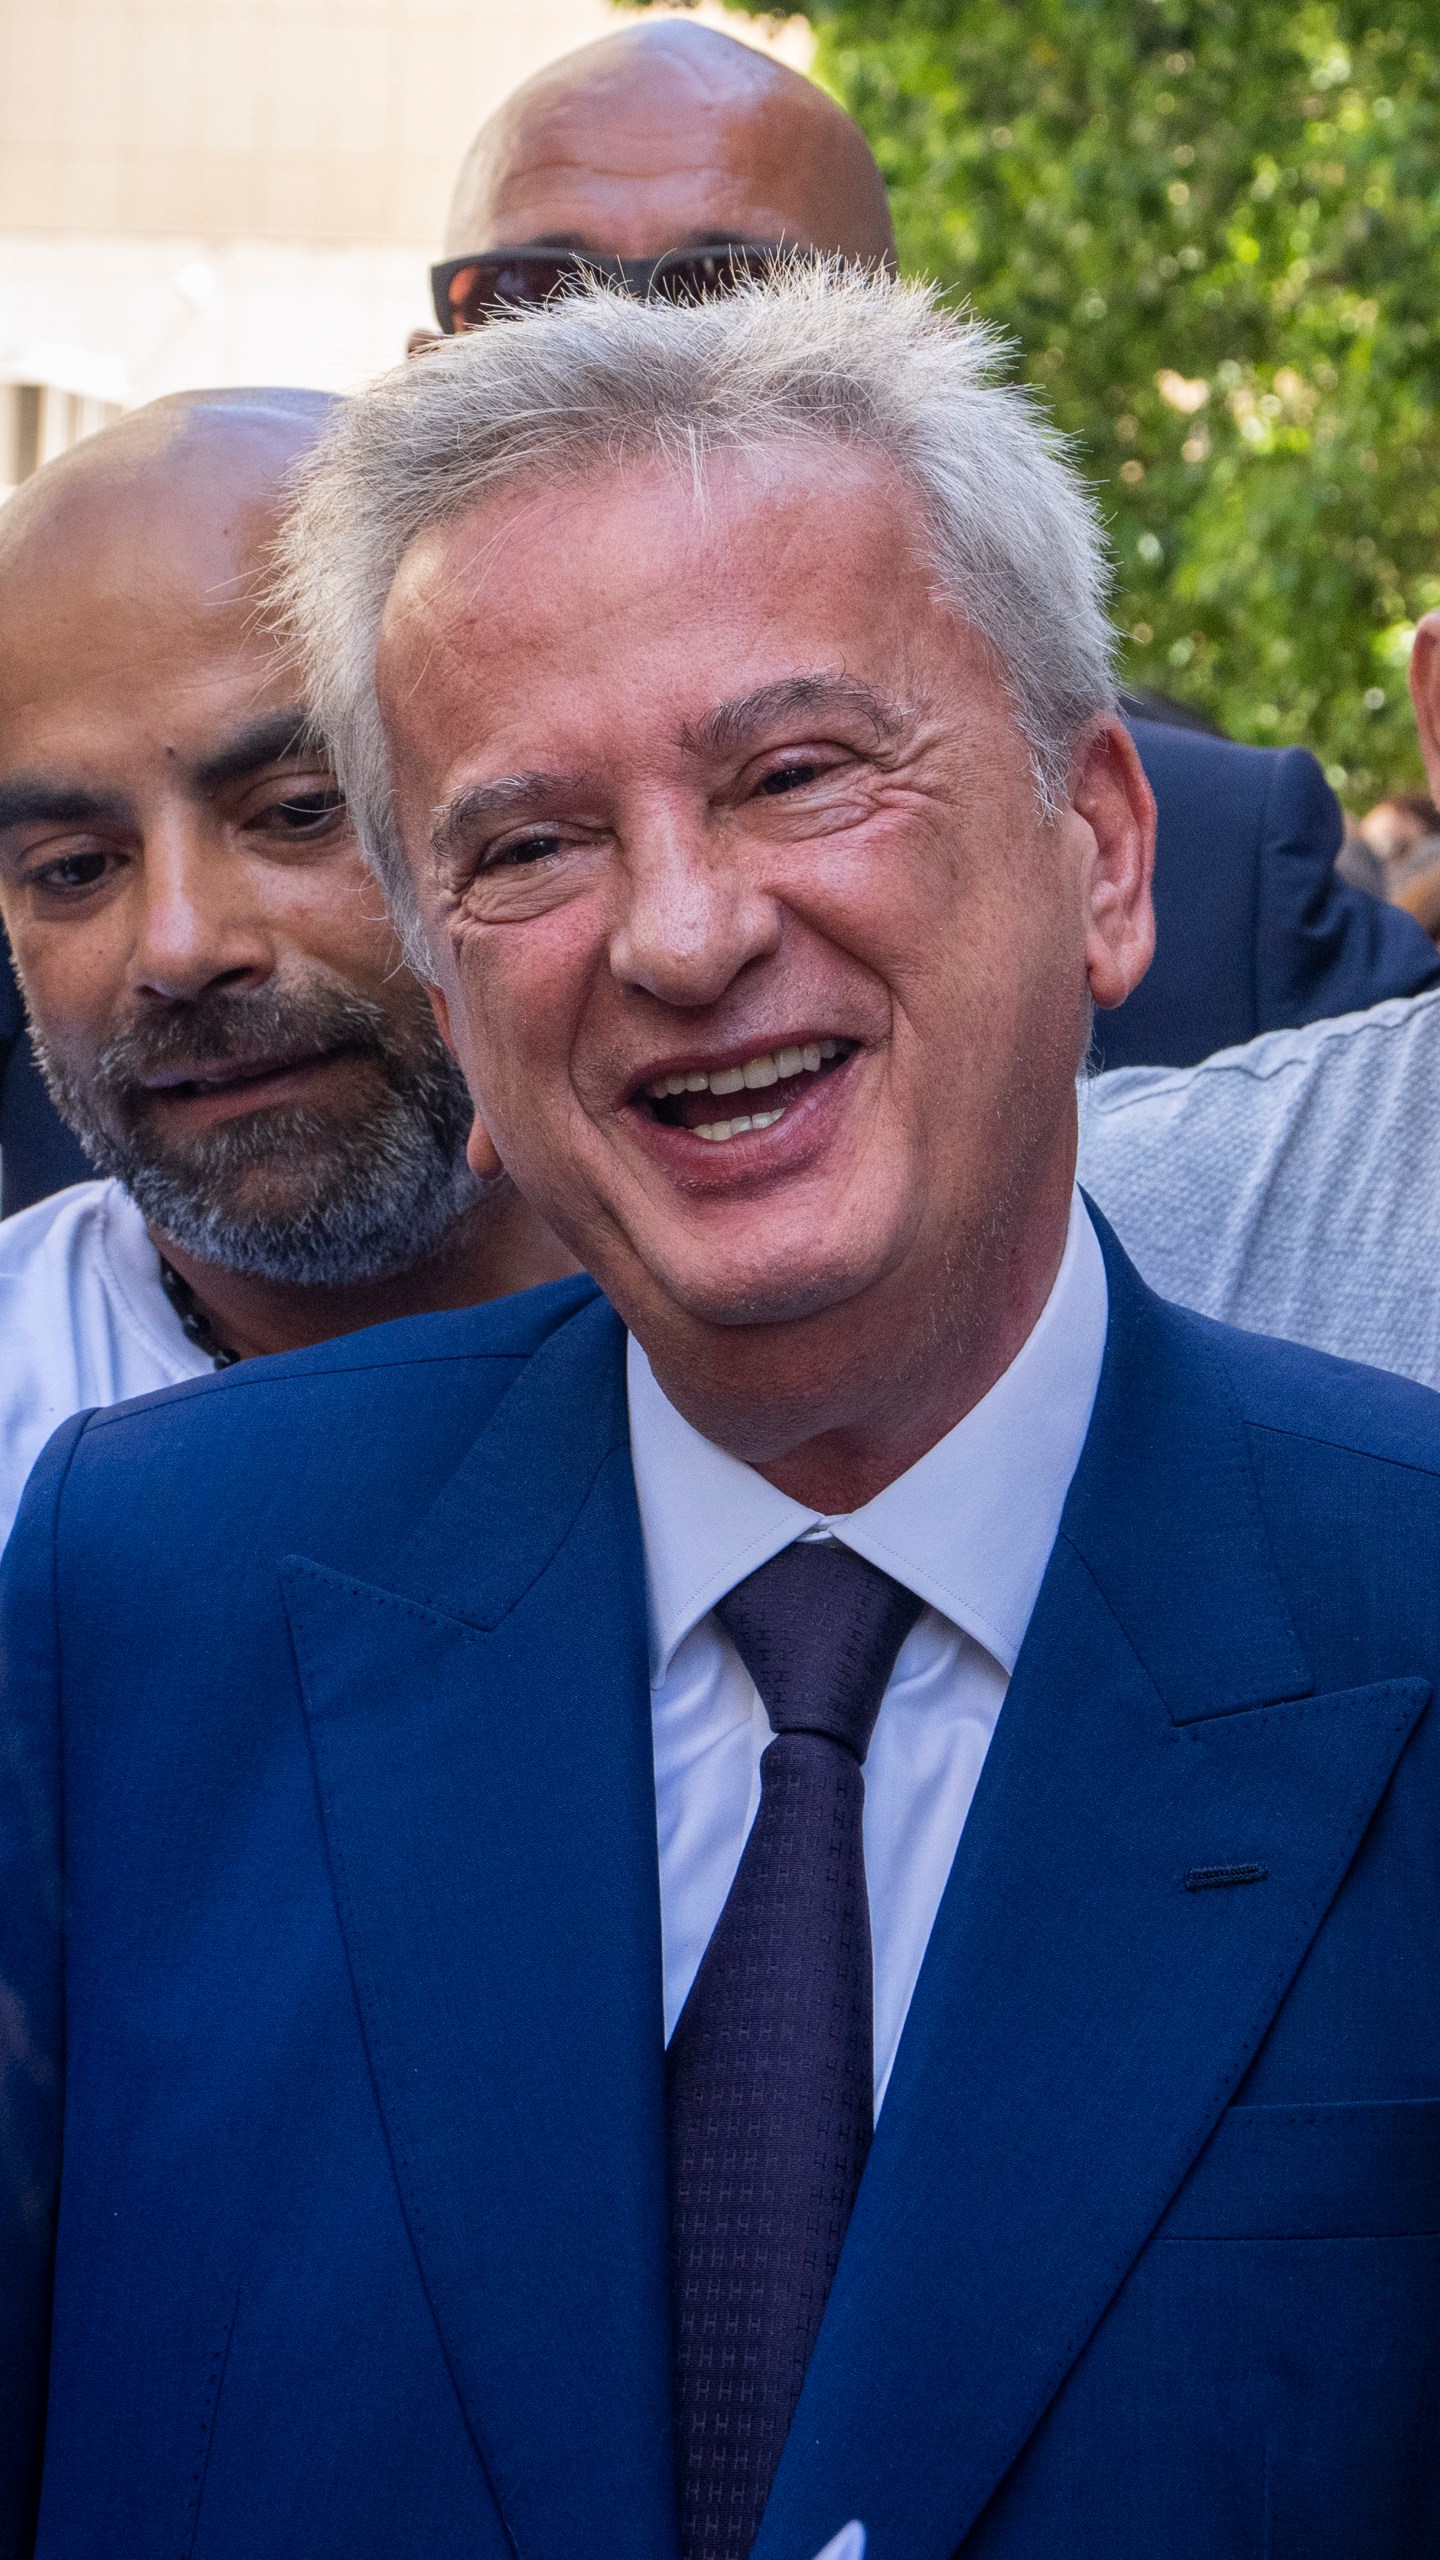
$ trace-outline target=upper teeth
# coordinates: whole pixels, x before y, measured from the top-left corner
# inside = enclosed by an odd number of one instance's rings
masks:
[[[804,1072],[817,1073],[822,1065],[838,1055],[840,1043],[832,1038],[816,1043],[785,1047],[776,1052],[759,1054],[741,1065],[709,1073],[697,1070],[659,1077],[645,1089],[651,1098],[664,1099],[686,1093],[708,1092],[721,1098],[746,1089],[759,1089]]]

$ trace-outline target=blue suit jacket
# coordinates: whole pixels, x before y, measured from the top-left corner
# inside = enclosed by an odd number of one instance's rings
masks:
[[[1314,758],[1305,751],[1256,749],[1195,732],[1135,720],[1131,727],[1157,801],[1156,956],[1149,973],[1122,1007],[1096,1018],[1096,1052],[1105,1068],[1145,1064],[1185,1065],[1271,1030],[1357,1010],[1440,982],[1440,953],[1412,917],[1346,882],[1334,868],[1344,832],[1341,811]]]
[[[673,2560],[658,1898],[643,1591],[618,1322],[583,1281],[469,1314],[407,1323],[66,1425],[42,1462],[5,1561],[8,1709],[0,1893],[5,2269],[0,2299],[0,2548],[27,2551],[46,2419],[38,2552],[63,2560]],[[1419,2559],[1440,2549],[1440,1719],[1425,1710],[1440,1659],[1440,1401],[1403,1382],[1210,1326],[1159,1303],[1109,1245],[1113,1321],[1095,1418],[937,1922],[756,2560],[806,2560],[852,2514],[869,2524],[872,2560]]]

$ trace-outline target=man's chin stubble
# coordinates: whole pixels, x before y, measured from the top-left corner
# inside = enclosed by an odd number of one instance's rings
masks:
[[[369,1125],[326,1153],[316,1132],[298,1129],[278,1160],[249,1162],[221,1181],[206,1181],[198,1170],[156,1160],[128,1166],[122,1176],[148,1224],[198,1260],[274,1283],[331,1288],[389,1280],[429,1260],[483,1196],[461,1154],[419,1141],[412,1122],[397,1136]],[[310,1171],[301,1174],[294,1158],[309,1153]]]
[[[448,1061],[403,1094],[387,1083],[381,1101],[358,1122],[338,1123],[332,1114],[291,1105],[244,1116],[182,1146],[166,1146],[140,1116],[129,1127],[109,1128],[62,1070],[46,1073],[53,1096],[100,1176],[120,1181],[150,1227],[201,1262],[274,1283],[331,1288],[389,1280],[429,1260],[485,1194],[464,1158],[471,1106]]]

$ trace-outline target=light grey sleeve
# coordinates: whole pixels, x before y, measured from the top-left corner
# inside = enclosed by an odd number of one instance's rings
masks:
[[[1440,991],[1297,1030],[1273,1033],[1186,1070],[1133,1069],[1100,1076],[1080,1089],[1080,1178],[1153,1288],[1208,1315],[1393,1370],[1440,1388]]]

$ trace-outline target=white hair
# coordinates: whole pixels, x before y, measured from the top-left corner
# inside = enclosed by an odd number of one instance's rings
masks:
[[[279,546],[279,615],[299,654],[311,713],[331,748],[363,844],[413,956],[424,962],[415,892],[394,824],[386,743],[375,687],[376,646],[386,600],[402,556],[421,534],[518,485],[562,481],[646,455],[670,456],[699,476],[709,453],[788,442],[835,442],[890,466],[913,491],[928,527],[939,587],[989,647],[1011,696],[1046,814],[1061,805],[1076,746],[1088,724],[1114,705],[1107,558],[1094,505],[1029,393],[996,380],[1007,344],[984,324],[942,311],[932,290],[843,265],[784,262],[762,281],[692,306],[637,301],[604,285],[442,343],[349,402],[305,466]]]

